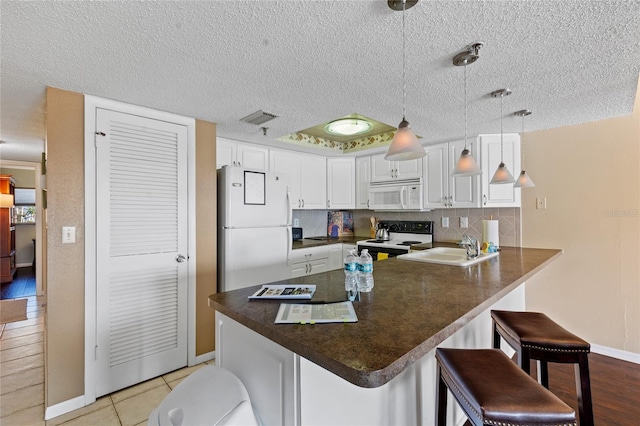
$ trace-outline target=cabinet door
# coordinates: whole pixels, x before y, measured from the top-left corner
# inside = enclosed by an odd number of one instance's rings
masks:
[[[292,263],[290,266],[291,274],[291,278],[295,278],[300,277],[306,275],[309,271],[308,263],[306,261],[304,262],[296,263]]]
[[[509,171],[517,178],[520,171],[520,139],[518,134],[503,134],[503,147],[501,150],[501,138],[499,134],[479,135],[481,155],[481,167],[483,171],[482,178],[482,205],[486,207],[521,207],[520,188],[514,188],[513,184],[489,184],[502,158]]]
[[[355,182],[356,188],[356,200],[355,209],[369,209],[369,185],[371,178],[371,165],[370,156],[365,157],[359,157],[355,159],[356,178]]]
[[[238,166],[248,169],[255,170],[265,171],[269,169],[268,165],[269,161],[269,149],[258,146],[246,144],[238,144],[237,147],[236,161]]]
[[[444,143],[425,147],[427,155],[422,159],[424,166],[425,173],[424,192],[423,198],[425,208],[443,208],[448,206],[448,184],[449,180],[448,161],[448,144]]]
[[[373,155],[370,157],[371,165],[371,182],[382,181],[390,180],[395,174],[395,166],[398,162],[392,162],[384,159],[384,154],[379,154],[377,155]]]
[[[327,209],[327,182],[326,178],[327,172],[326,160],[325,157],[301,155],[297,157],[300,173],[300,197],[302,201],[302,209]]]
[[[292,209],[298,209],[302,208],[302,200],[300,194],[300,189],[299,160],[298,155],[292,152],[271,149],[270,152],[270,170],[282,173],[286,173],[289,179],[290,203]]]
[[[226,165],[232,166],[236,166],[236,143],[222,138],[218,138],[216,142],[216,168],[218,169]]]
[[[343,258],[344,260],[343,251],[343,244],[333,244],[329,246],[328,270],[338,270],[343,268]]]
[[[328,270],[328,260],[329,259],[326,258],[322,259],[318,259],[309,261],[309,274],[315,274],[325,272],[329,271]]]
[[[451,177],[451,173],[455,167],[458,160],[465,146],[464,140],[449,143],[448,156],[448,177],[449,207],[468,208],[475,208],[480,207],[480,182],[481,176]],[[476,139],[467,139],[467,147],[470,151],[473,157],[478,161],[478,143]],[[481,166],[483,173],[487,171]]]
[[[403,179],[418,178],[423,177],[422,168],[422,159],[415,159],[417,160],[402,161],[394,162],[394,165],[392,165],[395,169],[395,177]]]
[[[351,209],[355,208],[355,158],[331,158],[327,159],[327,208],[336,210],[341,209]]]

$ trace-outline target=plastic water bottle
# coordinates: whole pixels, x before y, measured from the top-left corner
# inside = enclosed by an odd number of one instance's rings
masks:
[[[358,290],[358,257],[355,249],[349,251],[344,260],[345,284],[345,289],[349,296],[350,297],[355,296]]]
[[[359,283],[358,290],[361,292],[370,292],[374,286],[373,269],[373,260],[367,249],[362,249],[361,254],[359,258]]]

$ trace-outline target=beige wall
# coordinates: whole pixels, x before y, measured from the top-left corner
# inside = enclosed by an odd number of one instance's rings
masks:
[[[639,90],[632,116],[524,134],[526,168],[538,186],[522,191],[522,211],[523,247],[553,247],[565,249],[562,257],[527,283],[527,309],[545,312],[561,324],[591,343],[640,355],[640,97]],[[535,197],[547,197],[547,209],[538,211],[535,207]]]
[[[47,257],[48,275],[46,323],[45,402],[47,407],[84,395],[84,172],[84,100],[82,94],[47,87],[46,102],[47,128],[46,132],[48,207],[47,214],[48,226]],[[198,120],[196,127],[196,201],[198,208],[206,209],[196,223],[198,257],[196,263],[196,355],[213,351],[213,335],[214,331],[213,310],[206,308],[206,296],[214,292],[216,287],[215,180],[215,124]],[[61,244],[61,226],[76,226],[77,244]]]

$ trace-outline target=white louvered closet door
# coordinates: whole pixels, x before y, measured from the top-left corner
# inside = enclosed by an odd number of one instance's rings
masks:
[[[187,256],[187,127],[180,125],[99,108],[96,112],[96,173],[97,305],[96,309],[97,339],[96,351],[98,370],[95,396],[101,396],[187,365],[187,287],[188,283]]]

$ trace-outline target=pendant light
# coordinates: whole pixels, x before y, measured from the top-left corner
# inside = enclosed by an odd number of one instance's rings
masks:
[[[453,59],[453,65],[458,66],[464,66],[464,108],[465,118],[464,139],[465,145],[460,157],[457,162],[452,174],[453,177],[473,176],[482,174],[482,172],[467,146],[467,65],[474,63],[479,57],[478,52],[483,43],[478,42],[469,46],[468,50],[457,55]]]
[[[514,187],[518,188],[522,188],[535,187],[535,183],[533,181],[527,173],[525,169],[525,155],[524,142],[523,138],[521,143],[522,159],[522,170],[519,176],[514,185]],[[522,126],[521,139],[524,134],[524,117],[532,114],[531,110],[526,109],[517,111],[513,114],[521,117],[522,121]]]
[[[403,47],[403,73],[402,77],[403,81],[403,117],[401,121],[385,156],[385,159],[391,161],[403,161],[417,159],[427,155],[424,147],[420,144],[406,119],[406,81],[405,76],[406,72],[405,49],[405,13],[407,5],[407,0],[402,0],[402,25]],[[388,6],[394,10],[398,10],[397,5],[398,1],[388,1]],[[409,7],[413,6],[418,1],[412,1]]]
[[[490,184],[501,184],[514,183],[515,180],[504,163],[503,158],[503,100],[504,96],[509,96],[512,92],[508,89],[502,89],[492,92],[491,95],[493,97],[500,97],[501,102],[500,103],[500,133],[501,141],[500,145],[501,151],[501,161],[493,177],[490,182]]]

